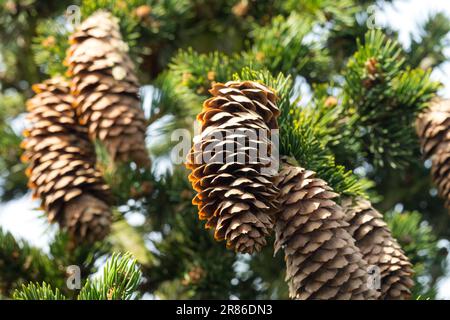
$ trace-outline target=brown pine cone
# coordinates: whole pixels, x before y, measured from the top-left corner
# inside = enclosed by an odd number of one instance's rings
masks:
[[[381,279],[381,294],[380,299],[388,299],[401,300],[410,299],[411,295],[411,289],[414,284],[412,279],[413,271],[412,266],[409,260],[405,255],[397,241],[393,237],[387,225],[383,219],[382,214],[372,207],[370,202],[362,198],[350,199],[352,198],[345,198],[342,203],[346,216],[346,220],[349,224],[348,231],[356,241],[356,245],[369,265],[373,265],[379,268]]]
[[[57,221],[63,229],[67,229],[74,241],[79,242],[85,241],[90,242],[104,238],[109,232],[111,221],[111,212],[108,205],[110,201],[109,188],[105,185],[100,172],[95,169],[95,151],[87,136],[86,129],[79,125],[72,105],[73,99],[70,93],[69,83],[61,77],[57,77],[33,86],[36,95],[27,102],[28,114],[27,118],[31,125],[29,129],[24,132],[26,137],[21,146],[26,149],[21,159],[29,164],[27,171],[29,179],[28,185],[33,191],[33,198],[41,198],[43,208],[47,211],[50,222]]]
[[[291,298],[303,300],[322,300],[377,299],[379,294],[371,286],[371,280],[368,273],[369,267],[356,246],[354,240],[348,232],[343,209],[332,199],[337,196],[323,180],[316,178],[314,172],[284,163],[276,182],[280,190],[280,210],[277,215],[275,229],[276,234],[275,253],[281,248],[284,249],[286,265],[286,281],[289,281],[289,292]]]
[[[134,65],[128,54],[128,45],[122,40],[117,19],[107,12],[100,11],[94,14],[83,22],[70,38],[71,45],[66,60],[68,67],[68,74],[72,77],[71,90],[76,99],[74,104],[81,123],[87,127],[90,139],[101,141],[114,161],[133,161],[141,167],[151,166],[145,143],[146,119],[140,106],[139,91],[139,84],[134,69]]]
[[[450,100],[436,99],[426,110],[419,115],[416,121],[416,130],[420,140],[422,152],[425,158],[431,158],[432,163],[432,167],[431,171],[433,180],[438,188],[439,194],[445,201],[445,206],[450,210],[450,179],[448,180],[450,169]]]
[[[238,82],[216,83],[210,91],[214,97],[204,101],[203,110],[196,118],[202,123],[202,134],[191,150],[186,166],[193,171],[188,178],[198,193],[192,203],[198,205],[200,220],[207,220],[206,227],[215,229],[215,240],[227,240],[227,247],[243,253],[252,253],[261,249],[266,243],[266,237],[274,226],[271,216],[276,205],[277,190],[272,183],[277,170],[271,167],[275,162],[273,155],[274,147],[271,141],[271,129],[276,129],[279,112],[275,102],[277,97],[270,89],[256,82],[246,81]],[[267,155],[258,153],[266,148]]]

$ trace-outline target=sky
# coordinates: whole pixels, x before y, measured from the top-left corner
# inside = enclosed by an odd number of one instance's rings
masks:
[[[32,201],[29,195],[21,199],[15,200],[0,206],[0,226],[11,232],[16,236],[23,238],[46,251],[48,250],[48,239],[51,238],[55,231],[55,227],[50,227],[42,216],[42,212],[37,210],[38,204],[36,201]],[[421,22],[425,21],[429,14],[434,12],[443,11],[450,15],[450,0],[396,0],[393,5],[387,5],[381,12],[377,12],[375,20],[377,24],[384,25],[389,25],[394,29],[399,31],[399,39],[403,44],[408,45],[410,41],[410,34],[417,34],[418,26]],[[444,88],[441,93],[444,96],[450,98],[450,63],[447,62],[440,68],[433,71],[432,77],[444,83]],[[439,289],[438,298],[445,299],[450,299],[450,277],[439,282]],[[446,51],[447,56],[450,56],[450,46]]]

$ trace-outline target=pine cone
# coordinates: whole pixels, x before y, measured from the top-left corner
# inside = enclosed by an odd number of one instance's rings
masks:
[[[405,255],[397,241],[393,238],[389,229],[383,218],[382,214],[372,207],[370,202],[362,198],[357,198],[354,200],[350,198],[345,198],[342,203],[346,216],[346,220],[349,224],[348,231],[356,241],[356,245],[369,265],[373,265],[379,268],[381,279],[381,299],[389,299],[402,300],[411,298],[411,289],[414,284],[412,278],[413,271],[412,266],[408,259]]]
[[[450,171],[450,100],[436,99],[430,106],[430,107],[419,115],[416,121],[416,130],[420,140],[422,152],[425,158],[431,158],[432,162],[432,177],[438,188],[439,194],[445,201],[445,206],[450,210],[450,181],[448,178]]]
[[[316,178],[314,172],[284,163],[276,182],[280,190],[280,211],[277,215],[275,229],[276,234],[275,247],[275,252],[284,247],[286,266],[286,279],[289,283],[290,298],[304,300],[322,300],[375,299],[379,296],[376,291],[370,288],[369,267],[363,258],[353,239],[346,229],[347,224],[344,220],[344,210],[332,200],[337,196],[323,180]]]
[[[29,178],[29,186],[33,191],[33,198],[41,198],[43,207],[48,213],[48,217],[51,222],[57,221],[61,227],[67,229],[69,233],[75,242],[101,240],[109,231],[111,220],[111,213],[108,204],[110,198],[109,189],[102,180],[101,173],[95,170],[95,151],[88,139],[86,129],[79,125],[74,111],[72,107],[73,98],[70,94],[70,87],[68,82],[62,78],[58,77],[33,86],[36,95],[26,103],[29,113],[27,118],[31,124],[30,129],[24,132],[26,137],[22,144],[25,149],[22,160],[29,163],[27,174]]]
[[[140,107],[139,92],[139,83],[134,71],[134,66],[128,54],[128,47],[121,36],[117,19],[109,13],[100,11],[85,20],[70,38],[72,45],[68,51],[66,62],[69,69],[68,73],[72,78],[71,88],[72,94],[76,97],[75,104],[80,123],[87,126],[89,137],[93,140],[98,139],[103,143],[114,161],[133,161],[141,167],[148,167],[150,163],[145,144],[146,121],[143,111]]]
[[[227,82],[226,84],[216,83],[210,91],[214,97],[204,101],[203,110],[196,118],[203,124],[200,140],[195,143],[188,157],[186,165],[192,172],[189,177],[193,187],[198,193],[192,202],[199,207],[199,219],[207,220],[206,227],[215,229],[215,240],[227,240],[227,247],[243,253],[252,253],[261,249],[266,243],[265,239],[273,227],[272,213],[276,205],[277,190],[272,183],[277,169],[271,169],[275,161],[273,157],[274,146],[270,140],[271,130],[278,127],[276,119],[280,112],[275,104],[276,96],[269,88],[255,82],[247,81],[243,82]],[[264,148],[268,151],[266,156],[259,154]],[[208,150],[213,150],[209,155]]]

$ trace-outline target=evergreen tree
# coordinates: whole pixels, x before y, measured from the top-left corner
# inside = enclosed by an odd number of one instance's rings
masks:
[[[437,298],[437,282],[446,276],[447,244],[450,237],[446,147],[449,113],[436,107],[442,85],[431,78],[431,71],[446,62],[450,18],[439,12],[429,17],[407,48],[398,43],[396,30],[372,25],[371,8],[391,2],[370,0],[129,0],[71,1],[1,0],[0,13],[0,202],[31,196],[31,188],[50,222],[58,222],[57,233],[50,241],[48,253],[0,228],[0,299],[136,299],[149,296],[164,299],[287,299],[363,299]],[[237,128],[279,129],[279,150],[266,139],[256,140],[279,157],[282,165],[273,173],[259,174],[266,158],[250,165],[196,165],[192,161],[210,145],[238,145],[234,140],[217,142],[210,134]],[[178,131],[193,135],[197,116],[203,131],[185,164],[171,161],[176,155],[186,157],[189,150],[179,151]],[[80,267],[82,284],[76,291],[67,287],[67,266]],[[381,290],[368,287],[368,267],[374,265],[381,269]],[[131,215],[142,217],[140,224],[129,223]],[[18,125],[29,128],[22,134]],[[242,155],[248,158],[251,147]]]

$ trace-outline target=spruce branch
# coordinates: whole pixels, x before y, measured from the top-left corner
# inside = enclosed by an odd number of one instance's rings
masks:
[[[136,298],[136,291],[141,279],[141,272],[137,265],[137,261],[128,253],[124,254],[114,254],[107,262],[103,269],[103,273],[101,277],[92,280],[88,280],[84,287],[81,290],[78,297],[79,300],[128,300]]]
[[[62,75],[66,72],[66,68],[63,63],[69,44],[67,40],[69,35],[68,23],[62,18],[58,19],[50,18],[38,23],[36,30],[37,35],[33,39],[32,47],[34,54],[34,59],[37,65],[39,65],[43,73],[47,74],[51,77],[57,75]]]
[[[22,139],[13,129],[9,123],[0,123],[0,144],[2,147],[0,150],[0,201],[7,201],[24,195],[28,189],[27,186],[27,179],[24,173],[25,169],[25,165],[20,160],[20,156],[22,155],[22,151],[19,145]]]
[[[0,228],[0,265],[2,272],[0,275],[0,294],[7,296],[16,288],[22,284],[31,281],[42,281],[56,285],[60,284],[60,280],[62,275],[58,267],[57,263],[39,249],[32,246],[27,242],[23,240],[18,240],[10,233]]]
[[[129,253],[123,254],[114,253],[111,258],[107,261],[103,271],[102,276],[92,280],[88,280],[79,293],[77,297],[78,300],[129,300],[137,297],[136,291],[141,279],[141,273],[136,261]],[[13,298],[19,300],[63,300],[67,299],[58,288],[53,290],[51,285],[44,282],[42,284],[34,283],[30,283],[21,287],[14,292]]]
[[[68,299],[57,289],[53,290],[50,285],[45,283],[41,283],[43,285],[31,283],[27,285],[22,285],[22,287],[14,292],[13,299],[18,300],[64,300]]]
[[[0,146],[1,144],[0,153],[0,201],[7,201],[18,197],[24,195],[27,189],[26,184],[26,177],[24,173],[24,165],[20,162],[20,158],[22,151],[19,146],[22,138],[13,127],[13,122],[20,120],[20,115],[24,109],[24,95],[19,91],[10,88],[4,91],[0,90]],[[1,82],[0,88],[4,85]]]
[[[168,115],[172,114],[181,117],[195,114],[192,110],[198,108],[196,104],[200,103],[200,98],[187,86],[187,82],[183,81],[190,73],[189,67],[186,65],[186,69],[182,71],[178,69],[180,67],[173,67],[173,71],[167,71],[161,74],[154,82],[154,89],[152,93],[152,107],[150,119],[160,118],[163,115]]]
[[[137,228],[133,228],[125,219],[121,219],[113,223],[112,227],[112,231],[109,239],[112,243],[113,251],[120,252],[128,252],[132,253],[138,263],[144,267],[150,267],[158,263],[153,253],[147,249],[143,236]]]
[[[346,116],[353,119],[355,136],[363,142],[361,145],[364,156],[368,161],[378,167],[403,167],[410,162],[417,149],[417,143],[413,128],[413,122],[418,112],[426,106],[441,85],[430,80],[430,72],[417,69],[409,69],[404,66],[405,59],[401,54],[401,48],[396,42],[389,39],[380,31],[370,31],[366,35],[364,44],[358,42],[358,50],[348,64],[345,73],[345,82],[343,88],[343,104]]]
[[[327,50],[320,41],[320,36],[312,31],[315,25],[313,18],[307,18],[294,11],[289,16],[285,17],[281,15],[273,18],[270,24],[256,27],[251,34],[253,43],[251,47],[248,51],[242,53],[246,60],[253,61],[253,68],[266,68],[275,74],[281,72],[295,75],[299,74],[307,78],[308,82],[322,82],[326,80],[328,74],[327,70],[331,62]]]
[[[298,14],[294,12],[287,18],[280,16],[273,18],[270,25],[257,27],[252,33],[253,37],[253,45],[251,49],[251,54],[255,57],[257,61],[264,65],[271,71],[288,72],[300,69],[309,61],[305,58],[309,52],[310,48],[304,43],[304,39],[307,34],[311,32],[313,25],[311,20],[304,19]]]
[[[172,60],[169,66],[169,70],[179,79],[181,84],[189,88],[195,93],[204,97],[208,95],[208,90],[214,82],[225,82],[231,78],[233,74],[252,62],[238,55],[233,55],[229,56],[221,52],[216,51],[209,54],[199,54],[191,48],[187,50],[180,50],[176,56]]]
[[[446,269],[445,249],[437,241],[448,229],[441,202],[437,201],[417,152],[418,146],[412,127],[416,114],[427,106],[437,90],[437,84],[430,80],[430,69],[448,60],[443,51],[448,44],[449,22],[443,14],[431,16],[406,50],[374,31],[358,44],[357,51],[342,74],[342,70],[356,47],[356,39],[365,35],[370,14],[366,7],[384,2],[370,0],[296,0],[276,1],[230,0],[135,0],[23,1],[11,0],[0,6],[0,183],[1,201],[21,196],[26,190],[26,179],[20,161],[19,137],[14,128],[24,107],[23,99],[31,94],[27,86],[45,74],[61,74],[66,70],[61,61],[67,47],[65,10],[69,4],[80,4],[83,20],[98,10],[107,10],[119,18],[120,28],[134,61],[139,65],[139,77],[156,88],[151,93],[152,106],[147,119],[152,138],[148,147],[152,156],[155,173],[126,165],[112,166],[102,147],[97,148],[97,160],[117,199],[118,210],[114,212],[113,234],[103,243],[97,242],[89,246],[70,247],[65,234],[59,234],[51,241],[49,255],[21,240],[13,239],[19,254],[4,249],[0,229],[0,298],[9,298],[16,288],[16,299],[76,299],[77,291],[68,291],[64,285],[64,265],[79,264],[83,276],[96,272],[95,262],[110,251],[111,240],[114,250],[133,252],[141,266],[143,279],[137,286],[138,293],[150,293],[160,298],[228,299],[287,298],[286,285],[281,277],[285,263],[280,255],[275,262],[269,249],[254,257],[240,256],[215,243],[195,217],[196,211],[191,204],[192,193],[185,170],[173,165],[162,175],[172,145],[171,132],[179,128],[191,129],[193,121],[214,82],[227,82],[236,74],[237,79],[258,81],[275,89],[281,98],[281,155],[289,156],[293,162],[312,170],[338,192],[353,196],[366,194],[372,183],[360,179],[359,174],[373,178],[383,201],[379,205],[385,209],[400,201],[409,209],[420,205],[425,214],[395,213],[387,215],[394,232],[415,264],[417,278],[414,296],[436,297],[436,282]],[[117,273],[120,263],[116,263],[108,277],[99,277],[89,282],[83,293],[85,299],[137,297]],[[298,99],[294,86],[303,76],[312,89],[312,101],[305,103]],[[134,211],[145,216],[145,222],[138,227],[128,225],[122,215]],[[386,28],[384,33],[395,39],[396,33]],[[436,225],[434,229],[427,225],[428,219]]]
[[[288,12],[294,10],[308,17],[318,20],[321,24],[332,23],[334,28],[340,28],[352,26],[354,19],[354,15],[361,9],[354,0],[333,0],[305,1],[288,0],[283,2],[283,8]]]
[[[112,249],[112,245],[107,241],[100,241],[90,244],[80,244],[74,247],[68,234],[60,231],[55,236],[51,241],[49,251],[50,257],[58,267],[58,269],[61,275],[59,280],[61,284],[64,281],[66,268],[71,265],[75,265],[80,267],[80,271],[82,275],[92,274],[98,271],[96,264],[100,259],[105,259]],[[70,292],[63,287],[59,287],[62,292],[67,296],[72,296],[72,292]],[[56,285],[55,283],[51,283],[52,285]]]

